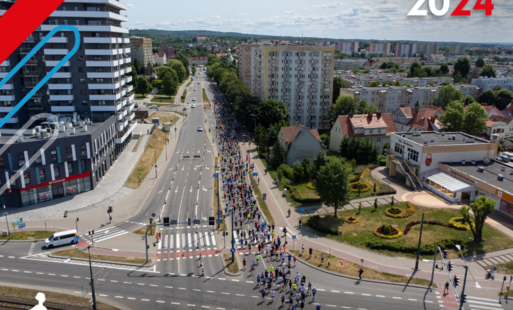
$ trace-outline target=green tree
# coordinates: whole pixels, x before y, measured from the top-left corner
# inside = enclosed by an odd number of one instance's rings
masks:
[[[140,62],[138,58],[134,58],[134,60],[133,65],[136,70],[136,74],[140,74],[141,72],[141,67]]]
[[[485,62],[483,58],[481,57],[479,57],[476,62],[475,65],[476,67],[483,68],[485,66]]]
[[[474,242],[477,243],[483,242],[482,233],[484,227],[487,216],[495,211],[495,202],[492,198],[487,198],[484,196],[479,196],[476,201],[470,204],[470,208],[467,206],[463,206],[460,211],[464,219],[464,223],[470,224],[471,231],[474,237]],[[470,220],[469,210],[472,210],[473,214],[473,221],[475,224],[475,229],[471,224]]]
[[[274,143],[274,144],[272,152],[273,157],[272,155],[271,162],[272,166],[278,168],[281,164],[285,163],[285,155],[284,150],[282,146],[278,140]]]
[[[462,90],[460,90],[456,89],[453,85],[447,85],[442,87],[438,92],[437,96],[434,101],[434,105],[441,108],[445,109],[445,108],[450,102],[455,101],[461,101],[462,99],[463,94]]]
[[[460,73],[458,74],[460,74],[462,78],[466,78],[467,75],[470,71],[471,67],[471,63],[469,58],[467,57],[459,57],[457,61],[454,65],[454,74]]]
[[[339,115],[346,115],[351,113],[358,114],[363,114],[374,113],[377,111],[377,107],[373,105],[368,105],[366,101],[362,100],[358,102],[352,97],[342,95],[337,99],[335,104],[330,106],[329,109],[328,116],[331,124],[333,125]]]
[[[281,181],[283,177],[283,170],[280,168],[278,168],[277,173],[277,178],[279,183],[281,184]]]
[[[462,131],[464,121],[465,113],[463,105],[458,101],[453,101],[446,106],[445,113],[439,116],[438,120],[442,125],[442,131],[451,132],[457,132]]]
[[[491,90],[485,90],[479,97],[479,102],[485,104],[490,105],[494,105],[496,100],[496,96],[494,92]]]
[[[465,111],[465,115],[463,125],[463,132],[471,135],[476,136],[482,133],[482,131],[486,129],[486,122],[488,119],[488,115],[485,109],[478,103],[474,102],[468,106]]]
[[[370,83],[370,87],[377,87],[381,85],[382,84],[378,81],[373,81]]]
[[[447,64],[443,64],[440,66],[440,70],[443,75],[444,73],[444,75],[449,73],[449,68]]]
[[[302,166],[299,162],[295,162],[293,166],[294,176],[294,181],[297,183],[302,183],[305,177],[304,170]]]
[[[475,102],[474,97],[470,96],[472,95],[468,95],[464,98],[463,103],[466,106],[474,102]]]
[[[162,80],[153,80],[151,83],[153,88],[155,88],[160,91],[162,91]]]
[[[333,95],[332,102],[334,103],[336,100],[340,95],[340,89],[342,88],[346,88],[346,85],[344,81],[341,77],[334,77],[333,82]]]
[[[486,64],[482,69],[480,73],[480,76],[491,78],[491,77],[495,78],[496,76],[496,71],[494,67],[493,69],[493,66],[489,64]]]
[[[337,212],[339,207],[343,206],[349,202],[350,187],[349,186],[348,173],[346,167],[338,160],[333,160],[321,167],[313,181],[316,193],[318,194],[325,205],[334,208],[334,217],[338,218]]]
[[[259,148],[261,152],[266,153],[267,153],[268,143],[268,137],[267,130],[260,123],[255,129],[255,143]]]
[[[301,164],[304,172],[304,180],[309,180],[314,177],[313,174],[313,167],[309,159],[305,157],[302,162]]]
[[[317,173],[319,171],[322,166],[326,165],[329,160],[330,159],[326,158],[325,154],[323,151],[319,151],[316,158],[314,160],[314,165],[315,173]]]
[[[145,74],[147,75],[151,75],[153,72],[153,67],[151,63],[152,62],[148,62],[145,68]]]
[[[164,74],[162,81],[162,92],[163,94],[168,96],[169,98],[176,93],[177,88],[177,84],[175,80],[173,79],[171,74],[169,73],[165,75]]]
[[[185,67],[181,61],[173,59],[172,59],[168,61],[168,66],[172,68],[177,74],[179,80],[178,82],[180,83],[184,81],[186,79],[187,75]]]
[[[149,81],[145,76],[142,76],[138,78],[138,79],[135,90],[135,93],[141,94],[144,96],[146,95],[144,94],[151,92],[152,88],[152,87]]]
[[[260,115],[259,119],[265,127],[270,126],[268,125],[279,123],[284,121],[287,126],[290,118],[290,112],[285,103],[283,102],[272,99],[268,99],[262,104],[260,111]]]
[[[496,96],[495,105],[499,110],[504,110],[513,100],[513,93],[509,90],[503,89],[498,92]]]
[[[378,206],[377,198],[376,197],[374,202],[373,206],[374,204],[374,209],[377,210]]]

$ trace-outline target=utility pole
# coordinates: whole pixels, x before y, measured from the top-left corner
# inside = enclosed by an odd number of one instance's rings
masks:
[[[78,223],[79,219],[77,216],[76,223],[76,229],[78,235]]]
[[[157,160],[156,156],[156,152],[155,143],[152,145],[154,146],[154,150],[155,164],[155,178],[157,178],[157,164],[156,160]]]
[[[96,300],[94,287],[94,283],[92,269],[90,254],[90,247],[92,246],[88,246],[89,261],[90,273],[91,282],[90,283],[91,287],[92,295],[93,302],[92,307],[93,310],[97,310]]]
[[[233,232],[234,232],[234,211],[232,206],[232,217],[231,215],[232,221],[232,227],[231,231],[232,243],[232,248],[235,248],[235,244]],[[234,261],[234,253],[232,253],[232,264]]]
[[[8,231],[8,235],[10,235],[10,231],[9,229],[8,222],[7,218],[8,212],[4,211],[4,215],[6,220],[6,226]],[[3,205],[4,210],[7,208],[5,207],[7,206]]]
[[[461,310],[463,309],[463,305],[466,300],[465,290],[466,286],[467,275],[468,271],[468,266],[464,266],[465,270],[465,274],[463,284],[462,292],[460,296],[460,305],[459,310]]]
[[[422,219],[421,223],[419,239],[417,253],[415,266],[414,270],[418,270],[419,264],[420,251],[421,245],[421,241],[423,228],[424,212],[422,215]]]

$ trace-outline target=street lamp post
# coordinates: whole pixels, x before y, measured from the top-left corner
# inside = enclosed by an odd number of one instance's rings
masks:
[[[156,174],[155,178],[157,178],[157,165],[156,160],[157,160],[156,156],[156,152],[155,143],[154,144],[154,149],[155,165],[155,174]]]
[[[78,223],[79,219],[77,216],[76,221],[76,229],[78,235]]]
[[[10,231],[9,229],[8,222],[7,218],[8,212],[5,211],[4,214],[6,221],[6,226],[8,231],[8,235],[10,235]],[[7,206],[3,205],[3,208],[6,209],[6,207]]]
[[[90,281],[92,296],[93,301],[92,308],[93,310],[97,310],[95,292],[94,287],[94,283],[92,269],[90,254],[90,247],[92,246],[88,246],[89,261],[90,273],[91,283]]]

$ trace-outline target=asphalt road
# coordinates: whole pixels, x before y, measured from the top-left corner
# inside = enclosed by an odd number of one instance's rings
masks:
[[[212,126],[212,111],[203,109],[201,103],[203,98],[200,86],[209,88],[206,82],[196,83],[189,86],[188,94],[195,93],[197,108],[192,108],[186,104],[189,116],[179,133],[177,146],[165,169],[150,191],[149,198],[139,214],[129,221],[115,225],[119,229],[131,231],[141,227],[130,222],[148,223],[149,218],[169,216],[171,220],[177,220],[180,224],[160,228],[163,236],[161,243],[153,245],[155,238],[151,235],[151,251],[159,253],[155,269],[124,270],[105,264],[95,264],[93,271],[98,301],[106,302],[124,309],[189,309],[193,308],[232,309],[280,308],[279,298],[283,291],[277,290],[277,299],[272,303],[269,297],[263,300],[256,286],[256,278],[247,271],[238,276],[227,276],[223,271],[220,257],[207,254],[219,246],[220,240],[215,240],[210,233],[213,229],[205,223],[200,224],[196,234],[196,225],[187,225],[188,217],[204,220],[213,215],[213,194],[214,152],[211,141],[206,140],[206,133],[197,130],[199,126]],[[436,290],[399,285],[393,285],[356,280],[324,273],[298,262],[293,271],[305,276],[318,290],[316,300],[323,308],[361,309],[441,309]],[[3,285],[20,286],[67,293],[80,296],[90,296],[88,264],[65,263],[60,260],[46,261],[22,259],[31,249],[33,243],[11,243],[0,248],[0,281]],[[276,267],[279,262],[270,262],[265,257],[256,269],[255,274],[263,272],[271,263]],[[201,276],[201,261],[198,256],[201,250],[203,257],[205,276]],[[305,309],[316,309],[309,295]],[[254,258],[255,253],[246,253],[248,262]],[[210,121],[205,124],[206,116]],[[213,95],[208,92],[210,100]]]

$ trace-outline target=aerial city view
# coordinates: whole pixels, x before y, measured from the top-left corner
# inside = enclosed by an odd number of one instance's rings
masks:
[[[508,22],[513,19],[513,5],[505,0],[378,0],[182,1],[141,0],[0,0],[0,289],[0,309],[98,310],[135,309],[276,309],[513,310],[513,90],[513,31]]]

